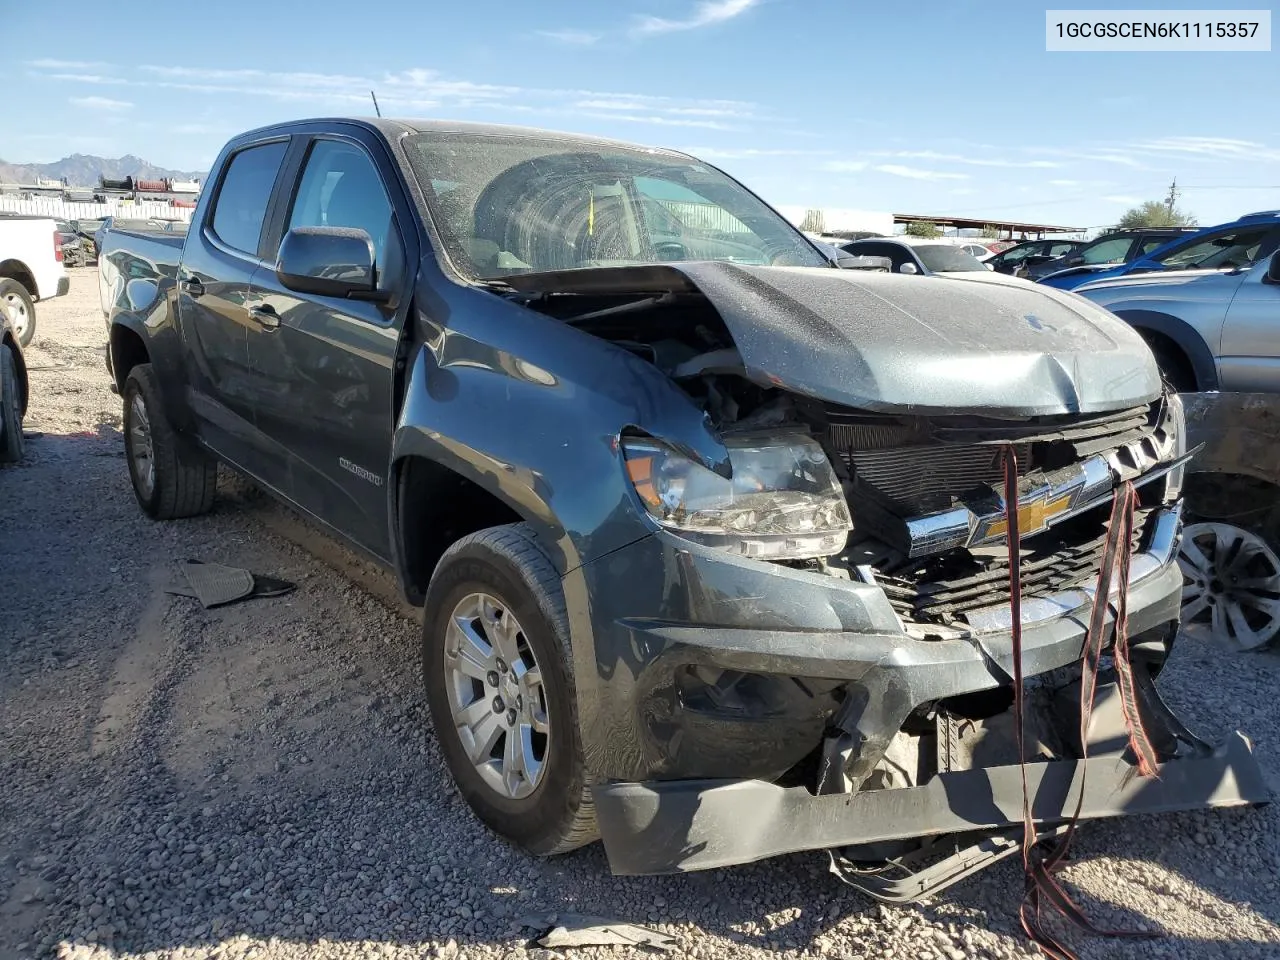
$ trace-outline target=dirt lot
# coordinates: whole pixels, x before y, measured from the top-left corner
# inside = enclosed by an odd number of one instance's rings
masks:
[[[226,482],[211,516],[170,524],[152,524],[137,509],[125,476],[118,399],[108,390],[94,272],[74,270],[71,295],[38,307],[38,337],[28,352],[34,395],[26,463],[0,472],[0,658],[0,959],[52,954],[69,957],[521,957],[534,954],[524,920],[571,910],[660,926],[691,956],[992,957],[1034,955],[1017,930],[1018,867],[1004,863],[923,908],[883,909],[840,886],[818,854],[677,878],[613,879],[598,846],[549,862],[527,858],[480,829],[454,791],[430,728],[418,676],[416,619],[398,607],[392,582],[344,554],[242,483]],[[1265,809],[1171,816],[1089,827],[1065,878],[1099,923],[1164,932],[1156,941],[1076,939],[1085,957],[1275,957],[1280,951],[1280,806]],[[1165,689],[1194,728],[1216,737],[1236,726],[1252,735],[1267,769],[1280,771],[1280,658],[1185,642],[1166,673]],[[295,594],[209,611],[163,590],[185,557],[225,562],[297,581]],[[623,956],[622,948],[592,949],[576,956]]]

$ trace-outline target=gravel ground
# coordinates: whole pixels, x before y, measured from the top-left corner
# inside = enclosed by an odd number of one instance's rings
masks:
[[[118,400],[108,389],[94,271],[75,270],[69,296],[39,306],[39,336],[28,352],[34,398],[28,428],[41,431],[22,466],[0,472],[0,568],[5,571],[0,631],[0,957],[525,957],[556,955],[530,946],[523,920],[570,910],[659,926],[691,957],[803,956],[961,958],[1035,955],[1017,931],[1018,867],[1002,863],[923,907],[877,907],[831,878],[817,854],[670,879],[612,878],[599,845],[550,862],[530,859],[484,832],[455,794],[435,743],[417,674],[417,622],[397,604],[394,585],[242,484],[227,483],[211,516],[170,524],[152,524],[137,510],[125,475]],[[1085,957],[1274,957],[1280,954],[1280,806],[1266,809],[1168,816],[1088,827],[1065,878],[1098,922],[1162,931],[1157,941],[1074,938]],[[1244,655],[1188,640],[1165,673],[1164,688],[1193,727],[1217,736],[1236,726],[1251,734],[1269,771],[1280,770],[1280,655]],[[295,594],[211,611],[163,592],[177,561],[192,557],[234,564],[297,581]],[[626,955],[619,947],[572,951],[583,957]]]

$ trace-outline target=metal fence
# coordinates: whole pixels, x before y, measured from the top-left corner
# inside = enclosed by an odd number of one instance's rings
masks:
[[[0,213],[7,213],[67,220],[80,219],[99,219],[109,216],[135,219],[156,218],[189,221],[193,210],[189,208],[175,207],[163,202],[134,201],[111,199],[104,203],[69,202],[56,198],[42,198],[22,199],[18,197],[0,195]]]

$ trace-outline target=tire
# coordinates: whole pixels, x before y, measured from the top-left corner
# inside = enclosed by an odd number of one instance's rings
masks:
[[[34,338],[36,326],[36,314],[34,302],[26,288],[18,281],[4,277],[0,282],[0,307],[8,313],[19,343],[23,347],[28,346]]]
[[[445,552],[432,577],[425,601],[422,653],[425,686],[436,735],[459,791],[479,818],[494,832],[534,855],[549,856],[567,852],[598,839],[594,808],[587,777],[577,717],[576,695],[566,609],[559,577],[526,523],[489,528],[460,539]],[[543,754],[536,782],[525,776],[520,784],[525,796],[494,784],[495,778],[507,782],[507,774],[494,772],[494,763],[510,764],[506,750],[512,731],[525,728],[509,724],[512,711],[487,713],[487,707],[511,692],[508,682],[518,674],[513,661],[497,684],[490,682],[498,669],[489,670],[486,680],[464,676],[452,666],[465,658],[449,657],[453,637],[463,636],[459,628],[449,629],[451,619],[478,595],[492,598],[504,619],[513,614],[520,630],[508,633],[512,646],[524,640],[521,656],[527,670],[530,657],[541,674],[540,699],[548,728],[542,742]],[[492,721],[505,731],[486,756],[499,755],[482,763],[472,760],[455,716],[459,699],[472,697],[480,716],[471,732]],[[528,734],[536,755],[538,733]],[[527,757],[519,770],[528,771]],[[482,623],[479,614],[471,626]],[[501,654],[497,640],[492,649]],[[530,695],[530,709],[537,710]]]
[[[153,519],[164,520],[200,515],[211,509],[216,488],[217,461],[188,438],[177,433],[167,418],[154,369],[150,363],[134,365],[126,379],[123,395],[125,448],[131,483],[138,502],[145,513]]]
[[[22,459],[25,447],[23,432],[23,413],[18,384],[18,371],[11,347],[6,344],[0,344],[0,463],[16,463]]]

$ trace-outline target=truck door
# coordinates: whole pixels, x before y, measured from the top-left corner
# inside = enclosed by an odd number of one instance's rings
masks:
[[[291,292],[278,282],[273,269],[263,269],[253,284],[248,346],[256,423],[263,442],[269,446],[262,459],[277,473],[277,485],[302,507],[380,558],[390,558],[387,487],[395,412],[394,393],[395,364],[403,319],[408,305],[406,254],[393,195],[408,216],[398,179],[381,174],[368,145],[352,137],[319,135],[309,145],[290,199],[281,205],[280,237],[293,227],[332,226],[363,228],[373,241],[380,288],[402,290],[395,306]]]
[[[178,317],[191,352],[188,367],[190,408],[199,420],[201,436],[221,457],[246,468],[254,446],[247,346],[248,315],[246,306],[253,276],[260,269],[259,245],[271,195],[289,143],[286,138],[245,147],[230,156],[215,189],[210,209],[199,228],[193,226],[184,247],[178,285]]]

